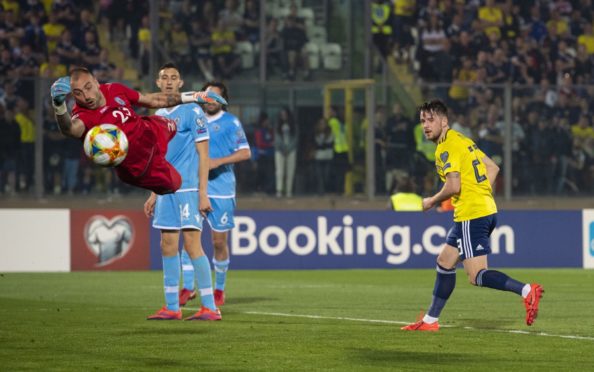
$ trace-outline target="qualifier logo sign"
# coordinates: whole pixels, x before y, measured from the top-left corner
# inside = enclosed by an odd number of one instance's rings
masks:
[[[134,236],[133,226],[130,220],[126,216],[119,215],[111,219],[108,219],[100,215],[95,215],[86,223],[84,234],[88,249],[97,257],[97,266],[104,266],[122,258],[129,252]]]
[[[149,222],[141,211],[79,210],[71,210],[71,270],[145,270],[150,268],[149,235]]]

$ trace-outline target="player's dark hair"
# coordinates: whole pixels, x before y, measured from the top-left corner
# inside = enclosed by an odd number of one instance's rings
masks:
[[[165,63],[160,67],[158,71],[160,71],[164,69],[171,68],[175,69],[179,72],[180,71],[178,67],[175,63],[171,62],[166,62],[168,63]]]
[[[447,106],[439,99],[433,99],[435,100],[428,101],[419,106],[418,109],[419,112],[429,112],[437,114],[442,116],[446,116],[447,118],[448,112]]]
[[[88,69],[84,67],[80,66],[75,66],[70,68],[69,74],[72,80],[76,80],[81,74],[86,74],[94,77],[93,73]]]
[[[204,91],[210,87],[214,87],[219,88],[221,92],[221,96],[228,102],[229,102],[228,90],[225,84],[219,81],[210,81],[205,83],[201,89],[201,91]]]

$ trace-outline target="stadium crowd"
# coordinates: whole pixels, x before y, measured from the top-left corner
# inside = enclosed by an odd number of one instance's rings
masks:
[[[514,192],[526,194],[576,194],[592,192],[594,181],[594,129],[592,121],[594,86],[594,36],[594,3],[590,0],[527,0],[522,2],[486,0],[372,0],[372,31],[375,43],[384,56],[394,55],[397,61],[411,66],[423,89],[423,96],[443,98],[451,108],[453,127],[473,138],[488,155],[501,162],[503,151],[504,84],[512,83],[512,136]],[[0,5],[0,155],[0,192],[28,191],[33,183],[35,126],[33,115],[34,78],[46,78],[48,83],[65,74],[70,66],[80,64],[90,67],[101,82],[123,80],[125,67],[112,61],[109,48],[115,46],[138,65],[139,77],[147,77],[152,44],[147,1],[1,0]],[[297,113],[263,112],[256,123],[247,123],[246,130],[256,150],[251,171],[276,174],[276,181],[252,186],[253,178],[245,177],[245,190],[292,196],[296,184],[301,185],[296,192],[341,192],[344,173],[357,169],[365,151],[364,134],[355,132],[351,150],[344,136],[344,123],[339,117],[341,109],[336,109],[333,117],[296,122]],[[158,40],[166,59],[176,60],[182,70],[199,73],[198,79],[234,79],[242,68],[241,56],[236,53],[236,43],[247,43],[257,50],[259,39],[259,0],[171,0],[159,1],[161,24]],[[376,192],[390,192],[398,180],[411,175],[423,193],[435,185],[427,176],[432,173],[433,149],[420,132],[417,118],[405,117],[399,104],[391,108],[376,107]],[[55,193],[105,191],[119,187],[109,171],[95,169],[82,159],[79,145],[61,137],[49,112],[44,117],[45,190]],[[289,80],[312,77],[303,48],[308,40],[304,19],[298,16],[299,8],[293,2],[284,17],[267,16],[267,68]],[[348,152],[354,153],[354,165],[345,159]]]
[[[0,5],[0,127],[3,134],[0,138],[0,193],[12,194],[30,190],[33,183],[35,129],[33,104],[35,84],[45,78],[46,84],[66,74],[71,66],[82,65],[88,67],[100,82],[121,81],[124,77],[124,66],[115,64],[110,58],[110,46],[122,51],[131,60],[137,62],[139,79],[147,76],[151,49],[151,33],[149,21],[149,2],[140,0],[113,1],[33,0],[1,0]],[[241,69],[240,57],[236,52],[236,42],[246,42],[255,47],[259,40],[259,2],[255,0],[209,0],[198,2],[187,0],[158,1],[161,28],[159,34],[162,58],[176,61],[181,69],[203,80],[232,79]],[[81,158],[80,146],[62,137],[55,126],[50,110],[45,110],[44,131],[45,189],[56,194],[67,192],[113,191],[120,187],[111,172],[90,167]],[[307,41],[304,20],[297,16],[297,6],[291,5],[284,19],[269,17],[267,42],[270,67],[292,81],[299,71],[306,79],[309,74],[302,49]]]
[[[504,104],[504,84],[512,84],[512,116],[513,187],[515,192],[537,194],[571,194],[591,192],[594,182],[594,131],[592,117],[594,106],[594,37],[593,29],[594,3],[590,0],[531,0],[521,1],[501,0],[374,0],[372,12],[372,32],[376,46],[384,56],[393,55],[397,62],[409,64],[424,88],[423,96],[436,96],[446,101],[452,110],[450,118],[455,128],[473,138],[486,153],[500,162],[503,156]]]

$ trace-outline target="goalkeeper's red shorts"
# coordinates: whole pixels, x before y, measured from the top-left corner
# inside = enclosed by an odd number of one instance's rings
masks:
[[[145,144],[138,144],[144,146],[151,146],[147,159],[142,159],[147,163],[142,171],[138,172],[133,167],[127,166],[125,160],[116,170],[118,176],[122,181],[131,185],[147,189],[161,195],[175,192],[180,188],[182,181],[181,176],[173,166],[165,159],[168,143],[176,134],[176,126],[173,121],[159,116],[150,116],[142,118],[153,133],[153,143]]]

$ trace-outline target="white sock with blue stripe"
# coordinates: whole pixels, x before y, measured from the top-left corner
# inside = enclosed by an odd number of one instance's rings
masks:
[[[218,290],[224,291],[226,281],[226,277],[230,261],[229,259],[222,261],[217,261],[213,256],[212,262],[214,266],[215,274],[215,289]]]
[[[212,283],[211,271],[209,263],[207,257],[203,255],[195,259],[192,259],[191,261],[194,268],[195,277],[198,287],[202,304],[202,306],[206,307],[214,311],[216,310],[216,306],[214,302],[214,298],[213,294]]]
[[[168,310],[177,311],[179,310],[179,294],[178,296],[179,289],[180,267],[180,262],[179,253],[174,256],[162,256],[163,268],[164,286],[164,290],[166,305]]]
[[[191,259],[189,255],[184,248],[182,251],[181,259],[183,284],[183,288],[192,291],[194,291],[195,286],[194,269]]]

